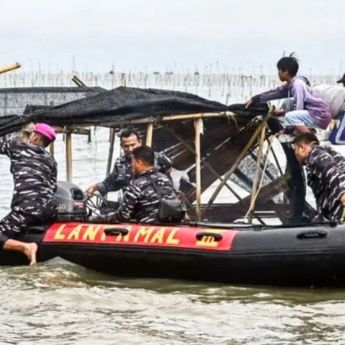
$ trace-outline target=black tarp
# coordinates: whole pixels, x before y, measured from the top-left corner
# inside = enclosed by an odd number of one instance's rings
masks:
[[[218,102],[208,100],[192,94],[182,92],[162,90],[119,87],[113,90],[101,92],[78,100],[55,106],[27,105],[24,114],[0,117],[0,136],[18,130],[24,125],[30,122],[44,122],[57,126],[115,125],[128,124],[129,121],[152,117],[158,120],[163,116],[205,113],[220,113],[228,111],[235,113],[236,120],[223,117],[209,118],[204,120],[204,133],[201,147],[202,169],[202,190],[207,189],[219,176],[223,176],[234,162],[261,121],[251,121],[258,116],[267,114],[267,105],[255,105],[246,110],[242,103],[227,106]],[[167,141],[167,129],[179,136],[192,148],[194,137],[194,127],[192,121],[173,121],[162,127],[155,136],[156,145],[159,142],[159,150],[170,149],[175,152],[174,163],[187,165],[182,168],[188,170],[190,181],[195,182],[195,160],[194,153],[179,143],[176,137],[171,136],[171,142]],[[245,169],[244,174],[248,181],[246,183],[250,187],[253,176]],[[192,203],[195,199],[195,192],[192,188],[187,195]],[[274,121],[269,121],[271,133],[279,129],[279,126],[273,126]],[[276,175],[269,171],[268,178],[274,182]],[[254,143],[249,151],[253,154],[258,144]],[[207,164],[212,167],[213,173],[208,170]],[[248,169],[249,163],[245,162],[244,166]],[[236,170],[235,174],[239,179],[240,175]],[[298,191],[294,191],[294,195],[299,195]],[[238,217],[237,210],[235,216]]]
[[[7,116],[0,118],[0,135],[4,135],[11,132],[18,130],[27,123],[32,122],[46,122],[52,125],[60,126],[77,125],[101,125],[124,122],[141,118],[154,117],[158,118],[162,116],[204,113],[215,113],[229,111],[240,112],[249,115],[249,119],[254,116],[260,114],[264,114],[268,111],[266,106],[261,106],[245,110],[242,105],[237,105],[227,106],[218,102],[208,100],[192,94],[182,92],[165,90],[119,87],[112,90],[99,93],[82,99],[51,107],[43,107],[32,105],[27,105],[25,114],[19,115]]]
[[[22,114],[27,104],[32,104],[50,106],[54,106],[77,100],[106,90],[98,87],[15,87],[13,88],[0,88],[0,116],[5,116],[11,114]]]

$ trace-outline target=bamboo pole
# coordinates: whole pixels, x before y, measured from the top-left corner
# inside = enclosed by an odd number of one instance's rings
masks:
[[[179,120],[198,119],[218,117],[227,117],[230,115],[228,114],[234,115],[236,115],[235,114],[227,112],[228,113],[206,113],[198,114],[180,115],[163,116],[161,121],[170,121]]]
[[[55,146],[54,148],[54,142],[50,143],[49,147],[49,151],[52,157],[53,155],[54,157],[55,149],[54,151]]]
[[[260,182],[258,177],[257,184],[255,187],[256,191],[251,194],[251,199],[248,211],[247,212],[244,217],[244,219],[248,218],[251,223],[252,221],[253,212],[254,210],[256,201],[259,194],[262,189],[261,189],[263,181],[265,174],[264,175],[267,166],[269,155],[269,153],[272,148],[271,144],[273,143],[269,140],[265,155],[263,167],[261,167],[260,160],[258,164],[258,160],[257,162],[257,168],[260,169],[262,168],[263,171],[260,178]],[[264,142],[265,138],[263,138],[262,143],[262,147]],[[273,180],[276,181],[278,180]],[[254,191],[254,187],[253,190]]]
[[[152,145],[153,129],[153,124],[152,122],[147,125],[146,142],[146,146],[147,146],[151,147]]]
[[[178,115],[174,115],[164,116],[158,120],[161,122],[165,122],[179,120],[192,120],[200,118],[204,119],[205,118],[216,118],[227,117],[230,115],[236,116],[232,113],[226,112],[228,113],[204,113],[200,114]],[[155,120],[151,115],[150,117],[144,118],[143,119],[131,120],[127,122],[122,119],[118,122],[114,122],[104,123],[105,126],[115,126],[117,123],[122,126],[127,125],[137,125],[150,123]],[[88,124],[84,126],[90,126],[90,124]]]
[[[87,85],[76,75],[75,74],[72,78],[72,81],[79,87],[86,87]]]
[[[216,118],[229,117],[232,113],[226,112],[228,113],[204,113],[200,114],[180,115],[176,115],[164,116],[158,120],[162,122],[185,120],[192,120],[200,118],[202,119],[211,118]],[[102,127],[111,127],[115,128],[118,126],[122,128],[123,126],[148,124],[155,121],[154,117],[150,116],[150,117],[135,120],[125,121],[121,117],[121,120],[117,121],[102,122]],[[76,125],[70,125],[69,128],[72,129],[81,129],[82,127],[86,127],[95,126],[95,123],[88,123]]]
[[[250,208],[248,214],[248,221],[251,225],[253,218],[253,214],[255,206],[255,202],[260,174],[261,164],[261,160],[264,142],[265,140],[266,130],[266,126],[262,126],[261,132],[260,134],[258,151],[256,163],[256,167],[252,188],[251,195]]]
[[[255,131],[252,136],[247,143],[228,172],[224,175],[223,180],[217,187],[213,194],[209,200],[207,205],[204,210],[204,212],[212,205],[215,199],[223,187],[225,183],[236,169],[243,158],[247,153],[249,149],[252,145],[262,129],[262,127],[266,125],[263,122]]]
[[[199,221],[201,220],[201,132],[203,124],[201,118],[198,118],[194,120],[195,133],[195,158],[196,180],[196,220]]]
[[[70,130],[68,129],[66,132],[66,139],[65,143],[66,155],[66,178],[68,182],[72,182],[72,134]]]
[[[112,161],[114,149],[115,139],[116,132],[114,128],[111,128],[110,131],[110,140],[108,156],[106,174],[106,176],[110,176],[109,175],[111,171],[112,165]]]
[[[4,73],[17,69],[21,67],[21,64],[17,62],[15,63],[9,64],[2,67],[0,67],[0,74]]]

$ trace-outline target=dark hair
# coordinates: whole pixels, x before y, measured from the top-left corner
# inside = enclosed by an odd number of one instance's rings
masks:
[[[39,133],[34,132],[35,134],[35,135],[39,136],[43,146],[44,147],[46,148],[47,147],[51,144],[52,141],[46,137],[42,135]]]
[[[303,133],[296,136],[292,143],[293,144],[295,145],[316,143],[318,146],[319,142],[319,141],[315,135],[316,134],[314,134],[310,132],[306,132],[308,133]]]
[[[145,146],[141,146],[136,148],[132,151],[132,154],[134,158],[135,159],[140,160],[148,165],[153,166],[154,164],[154,152],[151,147]]]
[[[299,79],[303,80],[306,84],[307,86],[311,86],[311,84],[309,80],[306,76],[298,76]]]
[[[49,146],[52,142],[52,141],[47,138],[43,136],[42,137],[42,141],[43,145],[45,148]]]
[[[121,143],[123,138],[127,138],[133,135],[135,135],[138,139],[139,140],[140,140],[140,136],[138,132],[136,130],[129,128],[127,129],[125,129],[120,132],[120,142],[121,140]]]
[[[288,71],[289,75],[292,77],[296,76],[297,72],[298,72],[299,66],[297,58],[294,57],[292,52],[289,56],[283,57],[277,62],[277,66],[278,70]]]

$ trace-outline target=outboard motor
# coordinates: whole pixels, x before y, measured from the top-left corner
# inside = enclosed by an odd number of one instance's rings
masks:
[[[59,181],[57,184],[57,190],[55,196],[56,196],[58,212],[57,219],[59,221],[85,221],[87,218],[87,209],[84,200],[84,195],[82,191],[79,187],[72,183]]]

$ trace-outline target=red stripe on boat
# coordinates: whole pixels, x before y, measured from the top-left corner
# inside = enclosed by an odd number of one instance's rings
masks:
[[[200,249],[222,251],[231,249],[233,241],[238,231],[234,230],[190,227],[182,226],[173,227],[169,226],[142,224],[104,224],[74,223],[70,222],[68,223],[55,223],[47,230],[43,239],[43,243],[76,243],[89,244],[122,245],[149,246],[184,248]]]

